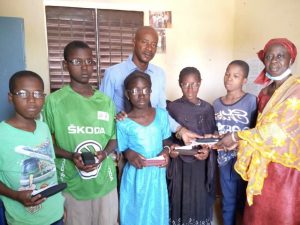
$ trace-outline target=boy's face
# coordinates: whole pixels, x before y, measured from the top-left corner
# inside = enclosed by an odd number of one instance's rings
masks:
[[[194,104],[198,103],[198,99],[197,96],[201,82],[198,77],[196,77],[198,76],[192,73],[184,76],[183,77],[181,81],[180,86],[182,90],[183,96],[185,98],[190,102],[194,103]]]
[[[18,78],[16,81],[15,89],[13,93],[9,93],[8,98],[9,96],[9,101],[14,105],[16,116],[17,118],[22,119],[31,120],[37,118],[43,106],[44,102],[45,96],[43,88],[41,81],[33,77],[21,77],[23,78]]]
[[[246,80],[245,76],[243,69],[240,66],[233,64],[227,67],[224,77],[224,85],[227,91],[230,91],[241,90],[243,85],[247,82],[247,78]]]
[[[88,48],[78,48],[73,50],[69,53],[67,61],[64,61],[64,69],[68,71],[70,75],[71,81],[71,83],[76,84],[76,83],[81,84],[88,84],[90,79],[93,72],[94,60],[93,62],[92,50]]]

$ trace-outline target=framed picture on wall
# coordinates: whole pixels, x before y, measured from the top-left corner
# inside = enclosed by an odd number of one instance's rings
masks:
[[[160,53],[165,53],[166,51],[166,30],[164,29],[156,29],[156,30],[158,34],[157,52]]]
[[[158,29],[165,28],[171,28],[172,26],[172,15],[171,11],[149,11],[149,22],[150,26],[151,26]]]

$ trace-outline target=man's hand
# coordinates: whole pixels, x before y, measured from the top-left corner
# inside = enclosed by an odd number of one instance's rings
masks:
[[[145,159],[146,160],[143,156],[136,152],[132,150],[129,149],[125,151],[123,155],[127,159],[129,163],[138,169],[142,169],[143,167]]]
[[[121,111],[117,114],[116,114],[115,118],[117,121],[121,121],[125,119],[126,117],[127,119],[127,113],[123,111]]]

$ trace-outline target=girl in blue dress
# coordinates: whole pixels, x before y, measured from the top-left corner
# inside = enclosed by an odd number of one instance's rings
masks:
[[[170,149],[169,145],[171,142],[167,139],[171,136],[169,125],[168,114],[166,110],[158,108],[152,108],[150,104],[151,82],[150,76],[140,71],[134,71],[124,80],[125,94],[131,104],[131,109],[126,119],[117,122],[117,137],[119,150],[124,153],[127,162],[124,168],[121,181],[120,194],[120,219],[121,225],[168,225],[169,221],[169,214],[168,195],[166,181],[166,167],[169,161],[168,153]],[[161,156],[159,161],[153,161],[155,165],[150,166],[148,160],[157,156]]]

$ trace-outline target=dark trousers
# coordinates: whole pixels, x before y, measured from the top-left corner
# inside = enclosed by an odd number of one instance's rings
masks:
[[[235,225],[236,221],[236,213],[238,212],[242,214],[244,209],[246,198],[246,188],[247,184],[239,175],[234,169],[234,165],[237,159],[235,158],[229,161],[225,166],[220,166],[220,181],[222,193],[222,211],[223,221],[224,225]]]

